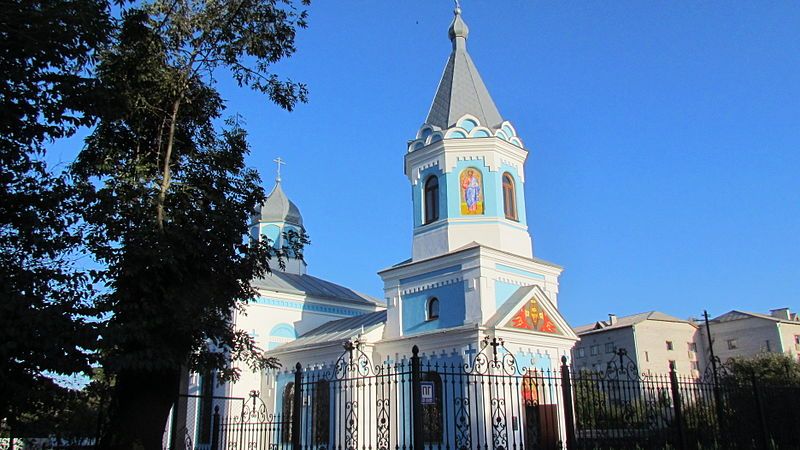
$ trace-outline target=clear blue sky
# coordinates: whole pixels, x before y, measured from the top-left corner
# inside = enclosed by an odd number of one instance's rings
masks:
[[[726,1],[682,2],[654,1],[463,1],[464,17],[471,30],[467,47],[503,117],[513,123],[530,151],[525,188],[530,231],[535,241],[535,255],[566,267],[561,279],[560,309],[572,326],[599,320],[611,312],[622,315],[654,309],[682,317],[699,316],[706,307],[713,316],[734,308],[764,312],[782,306],[800,307],[800,2]],[[382,285],[376,272],[411,255],[411,191],[402,170],[405,147],[425,118],[451,47],[446,34],[454,9],[451,1],[315,1],[311,6],[310,27],[299,34],[297,55],[275,67],[276,72],[309,84],[311,101],[288,114],[265,99],[222,80],[230,112],[245,115],[254,152],[249,162],[261,171],[266,187],[271,189],[277,155],[289,162],[283,169],[284,189],[301,210],[313,243],[307,250],[309,273],[382,298]]]

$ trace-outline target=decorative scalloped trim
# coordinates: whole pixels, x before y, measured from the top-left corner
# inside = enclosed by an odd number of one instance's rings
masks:
[[[469,114],[464,114],[456,123],[457,125],[446,130],[443,130],[436,126],[428,124],[423,124],[418,131],[415,139],[409,143],[408,152],[412,152],[423,148],[433,143],[443,139],[467,139],[491,137],[496,137],[524,149],[523,141],[517,136],[516,128],[508,121],[504,121],[495,131],[481,124],[479,120],[474,116]],[[463,126],[465,121],[469,121],[475,124],[467,127]]]

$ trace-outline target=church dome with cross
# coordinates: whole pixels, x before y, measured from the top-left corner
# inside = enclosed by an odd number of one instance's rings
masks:
[[[251,239],[259,241],[269,240],[273,248],[280,249],[289,244],[286,240],[287,233],[295,233],[300,236],[305,233],[302,216],[297,205],[288,198],[282,187],[280,169],[285,163],[280,157],[274,160],[277,166],[275,185],[262,204],[255,209],[251,219],[250,232]],[[302,258],[289,257],[286,261],[286,272],[305,275],[307,264]]]

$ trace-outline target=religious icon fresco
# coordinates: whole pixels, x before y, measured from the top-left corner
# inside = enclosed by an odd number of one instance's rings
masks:
[[[532,297],[529,302],[520,309],[509,321],[505,326],[512,328],[523,329],[548,333],[560,334],[557,327],[544,310],[539,303],[536,297]]]
[[[460,182],[461,202],[461,215],[482,215],[484,212],[484,199],[482,189],[482,174],[478,169],[470,167],[462,171],[459,178]]]
[[[526,406],[535,405],[539,403],[539,397],[540,399],[539,391],[541,387],[542,380],[536,378],[542,375],[537,373],[537,369],[532,369],[523,377],[522,384],[522,395],[523,399],[526,403]]]

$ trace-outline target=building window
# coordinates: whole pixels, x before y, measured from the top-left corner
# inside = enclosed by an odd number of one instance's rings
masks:
[[[686,344],[688,344],[688,348],[689,352],[697,352],[697,344],[693,342],[690,342]]]
[[[694,371],[699,371],[699,364],[697,361],[693,361],[689,364],[691,364],[691,369]]]
[[[516,204],[516,200],[515,185],[513,177],[507,172],[502,176],[504,207],[505,217],[508,219],[517,221],[518,220]]]
[[[314,430],[314,441],[317,446],[326,447],[329,445],[330,435],[330,407],[330,385],[328,381],[323,380],[314,384],[313,408]]]
[[[582,358],[585,357],[585,349],[581,347],[577,349],[577,356],[578,358]]]
[[[431,223],[439,219],[439,184],[437,175],[432,175],[425,181],[424,192],[424,212],[425,214],[424,223],[427,224]]]
[[[292,420],[294,405],[294,383],[289,381],[284,388],[282,398],[282,409],[283,421],[288,424]],[[282,428],[281,441],[285,443],[291,443],[292,441],[291,426],[286,426]]]
[[[727,343],[727,347],[729,350],[733,350],[738,348],[737,340],[735,339],[729,339],[725,342]]]
[[[606,343],[605,346],[605,352],[608,353],[614,353],[615,350],[614,343]]]
[[[770,340],[766,340],[765,343],[765,351],[767,352],[771,352],[771,345]]]
[[[598,345],[594,345],[590,347],[590,350],[591,356],[597,356],[599,353],[599,347]]]
[[[796,335],[794,336],[795,344],[796,345],[800,345],[800,335]]]
[[[644,354],[645,358],[645,361],[648,362],[649,362],[649,352],[647,351],[646,350]]]
[[[205,444],[211,443],[211,434],[213,411],[213,401],[214,379],[212,372],[205,372],[200,377],[200,387],[201,397],[199,407],[200,407],[199,416],[200,420],[198,441]]]
[[[668,351],[672,351],[674,348],[673,341],[666,341],[666,348]]]
[[[423,372],[421,378],[422,381],[433,382],[435,400],[433,404],[422,405],[422,411],[423,423],[425,424],[423,433],[425,443],[440,444],[443,440],[443,422],[442,381],[438,372]]]
[[[669,360],[668,363],[668,368],[672,369],[673,367],[676,371],[677,369],[676,360]]]
[[[433,297],[428,300],[427,309],[427,320],[433,320],[439,318],[439,301],[437,297]]]

